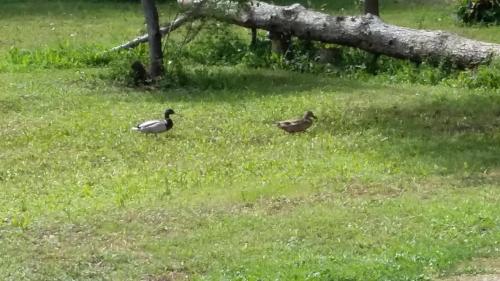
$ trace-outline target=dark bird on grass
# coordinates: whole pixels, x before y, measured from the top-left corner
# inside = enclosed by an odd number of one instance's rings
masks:
[[[170,118],[170,114],[175,114],[174,110],[170,109],[167,109],[164,114],[166,119],[162,120],[154,120],[146,121],[132,128],[132,130],[135,130],[144,133],[160,133],[165,132],[169,130],[173,127],[173,122]]]
[[[277,123],[277,126],[282,129],[289,133],[303,132],[304,131],[311,126],[313,122],[312,118],[317,119],[317,117],[311,111],[307,111],[306,113],[305,111],[303,118],[299,119],[281,121]]]
[[[135,87],[136,86],[145,85],[149,83],[150,81],[150,76],[145,67],[140,61],[134,61],[132,65],[131,66],[131,75],[133,79]]]

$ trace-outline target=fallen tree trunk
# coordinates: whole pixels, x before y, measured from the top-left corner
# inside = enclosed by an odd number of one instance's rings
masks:
[[[249,28],[256,28],[297,37],[301,39],[318,41],[354,47],[370,52],[398,58],[419,61],[428,59],[435,60],[447,59],[461,67],[470,67],[489,62],[491,58],[500,56],[500,44],[488,43],[464,38],[448,32],[420,30],[396,26],[385,23],[374,15],[352,16],[334,16],[307,9],[298,4],[287,6],[279,6],[257,1],[251,1],[246,3],[226,2],[208,0],[193,5],[190,19],[203,17],[212,18]]]

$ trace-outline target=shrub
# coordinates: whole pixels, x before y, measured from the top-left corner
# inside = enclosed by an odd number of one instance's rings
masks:
[[[159,85],[163,87],[175,87],[224,88],[232,83],[230,77],[220,76],[217,69],[210,70],[212,66],[240,66],[256,68],[286,69],[291,71],[324,74],[354,79],[366,78],[376,76],[383,81],[395,83],[414,83],[434,85],[444,83],[452,86],[500,89],[500,62],[496,61],[472,70],[461,70],[448,58],[417,63],[393,58],[381,55],[374,55],[358,49],[316,42],[310,42],[296,39],[292,40],[290,50],[283,56],[271,52],[271,41],[261,32],[255,45],[250,46],[247,38],[243,38],[227,25],[212,23],[205,24],[207,30],[192,40],[181,39],[169,40],[165,46],[165,64],[166,74]],[[106,52],[102,46],[77,46],[63,44],[56,47],[31,50],[12,48],[0,62],[0,70],[10,71],[49,68],[107,67],[109,71],[103,72],[100,77],[129,85],[134,85],[131,70],[132,63],[137,60],[148,62],[148,45],[142,45],[134,49],[117,52]]]
[[[482,65],[475,69],[462,72],[458,77],[460,84],[469,88],[485,88],[500,89],[500,59],[494,61],[489,65]]]
[[[485,24],[491,23],[496,24],[500,24],[500,2],[497,0],[461,0],[458,7],[457,11],[457,15],[460,20],[465,23],[468,24],[480,23]]]
[[[248,50],[248,47],[245,41],[229,28],[228,24],[209,21],[204,26],[204,32],[189,44],[181,54],[186,58],[196,63],[199,63],[205,65],[234,65],[239,63]]]

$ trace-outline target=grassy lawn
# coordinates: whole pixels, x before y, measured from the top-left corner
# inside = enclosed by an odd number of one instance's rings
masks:
[[[460,88],[393,83],[375,78],[364,81],[338,78],[332,75],[318,75],[233,66],[211,68],[216,88],[200,89],[193,87],[148,91],[129,88],[99,77],[111,71],[107,68],[26,69],[0,71],[0,215],[0,280],[225,280],[427,280],[450,274],[488,272],[484,268],[462,266],[476,258],[497,260],[500,256],[500,90]],[[140,5],[126,2],[70,1],[5,1],[0,11],[0,56],[5,56],[12,46],[33,50],[66,44],[72,46],[93,44],[109,48],[137,35],[143,24]],[[453,22],[453,4],[432,5],[422,1],[381,2],[386,21],[412,27],[447,30],[484,40],[500,43],[500,27],[462,27]],[[173,131],[157,136],[140,135],[129,129],[139,121],[160,117],[167,106],[175,109]],[[320,119],[306,134],[288,135],[274,126],[273,121],[298,116],[311,109]],[[174,12],[170,3],[160,5],[165,16]],[[334,12],[342,8],[341,1],[326,6]],[[354,9],[351,2],[345,3],[345,14]]]

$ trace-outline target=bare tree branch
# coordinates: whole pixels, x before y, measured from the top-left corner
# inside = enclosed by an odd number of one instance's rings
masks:
[[[160,28],[160,35],[164,36],[173,31],[177,29],[187,22],[193,19],[189,13],[184,13],[186,14],[182,14],[172,21],[166,24]],[[123,49],[129,49],[134,48],[143,43],[148,42],[148,35],[144,34],[130,41],[118,46],[112,48],[110,51],[115,51]]]

